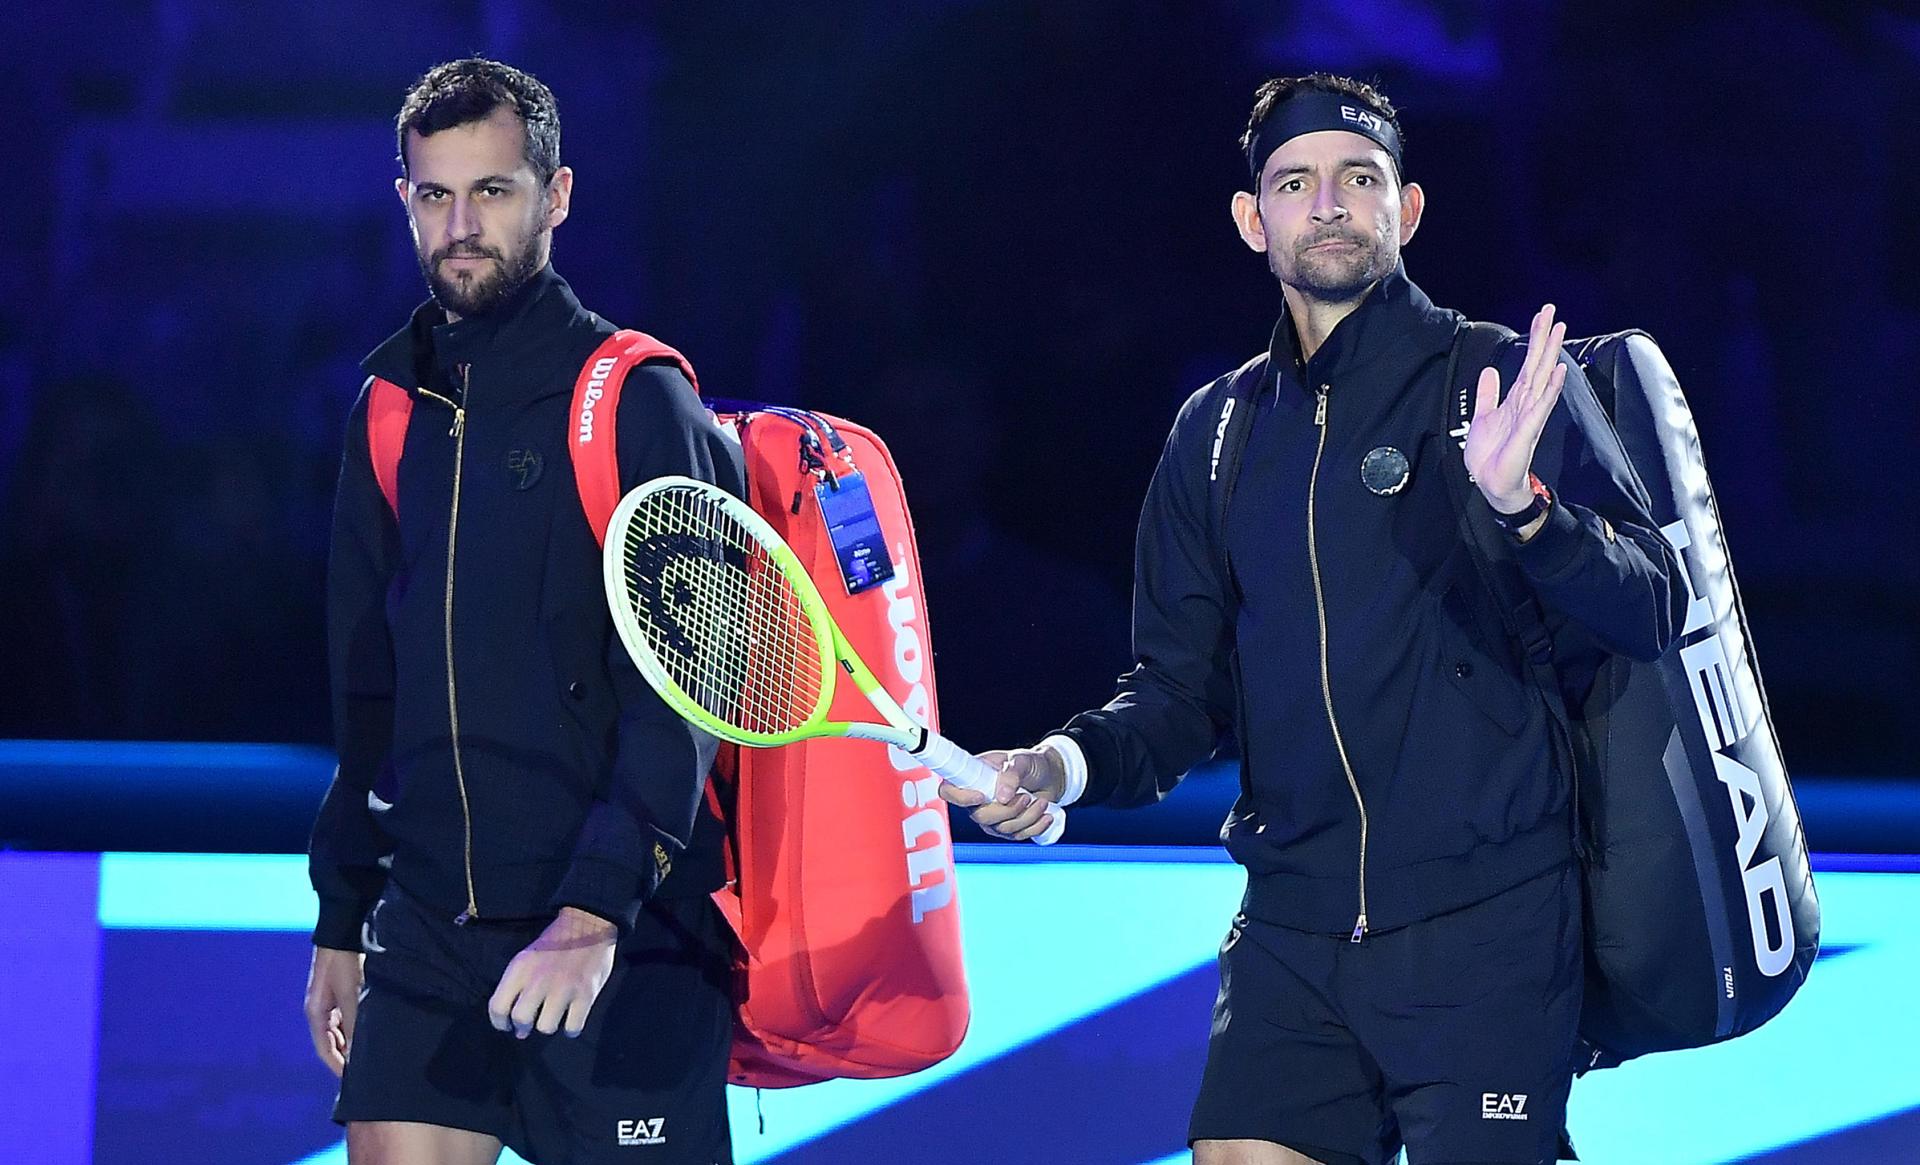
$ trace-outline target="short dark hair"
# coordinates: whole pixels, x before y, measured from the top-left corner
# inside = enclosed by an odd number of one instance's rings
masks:
[[[1260,85],[1255,94],[1255,103],[1239,144],[1243,154],[1252,148],[1255,134],[1276,106],[1303,89],[1352,98],[1392,125],[1404,148],[1405,134],[1392,103],[1375,85],[1327,72],[1316,72],[1302,76],[1272,78]]]
[[[424,136],[485,119],[501,106],[511,109],[522,121],[525,131],[524,155],[544,188],[560,166],[560,122],[554,94],[534,76],[506,64],[483,58],[467,58],[437,65],[414,83],[407,93],[395,123],[398,157],[403,175],[409,175],[406,146],[409,130]]]

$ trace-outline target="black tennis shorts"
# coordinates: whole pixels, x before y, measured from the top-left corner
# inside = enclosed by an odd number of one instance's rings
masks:
[[[1555,1160],[1572,1075],[1583,974],[1579,876],[1570,865],[1453,913],[1367,937],[1361,944],[1236,917],[1219,955],[1221,981],[1202,1084],[1189,1129],[1190,1140],[1247,1138],[1276,1142],[1330,1165],[1385,1165],[1404,1144],[1413,1165],[1462,1162],[1530,1164]]]
[[[493,1028],[485,1008],[509,961],[541,932],[544,921],[473,921],[461,926],[391,886],[368,918],[363,935],[366,985],[334,1114],[335,1121],[420,1121],[490,1134],[535,1164],[624,1162],[639,1165],[732,1165],[724,1087],[732,1028],[730,937],[717,910],[706,897],[650,902],[617,952],[615,967],[579,1038],[531,1033],[525,1041]]]

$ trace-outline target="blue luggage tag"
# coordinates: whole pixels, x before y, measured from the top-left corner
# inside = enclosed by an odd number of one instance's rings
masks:
[[[852,596],[894,578],[894,569],[864,476],[855,471],[842,474],[837,478],[837,488],[829,481],[816,482],[815,491],[847,592]]]

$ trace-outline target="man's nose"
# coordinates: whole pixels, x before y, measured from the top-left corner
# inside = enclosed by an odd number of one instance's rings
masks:
[[[479,233],[480,225],[476,207],[470,199],[457,196],[453,200],[453,205],[447,220],[447,232],[450,239],[457,240],[471,238]]]
[[[1315,222],[1324,224],[1343,220],[1349,217],[1349,213],[1337,197],[1337,191],[1335,187],[1323,185],[1315,195],[1311,212],[1311,216]]]

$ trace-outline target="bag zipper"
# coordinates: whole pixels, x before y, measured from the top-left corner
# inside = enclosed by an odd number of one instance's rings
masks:
[[[454,607],[455,556],[464,454],[465,402],[470,390],[470,364],[460,364],[461,401],[457,403],[422,388],[422,394],[449,406],[454,411],[454,421],[449,433],[456,443],[446,560],[444,599],[444,639],[447,679],[450,734],[455,775],[461,802],[463,821],[463,866],[468,897],[466,908],[453,921],[460,926],[479,916],[474,882],[472,817],[462,762],[455,676],[453,612]]]
[[[1307,508],[1308,547],[1318,625],[1320,678],[1324,705],[1345,776],[1359,812],[1358,913],[1350,941],[1360,944],[1368,930],[1366,868],[1369,824],[1367,810],[1337,722],[1330,686],[1328,623],[1317,548],[1316,515],[1317,479],[1326,441],[1329,384],[1323,384],[1318,388],[1314,422],[1319,434],[1309,485]]]

